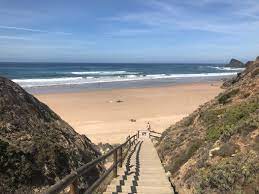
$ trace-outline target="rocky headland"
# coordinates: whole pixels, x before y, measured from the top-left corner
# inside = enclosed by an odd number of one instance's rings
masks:
[[[242,62],[236,59],[231,59],[229,63],[225,65],[225,67],[238,68],[245,68],[246,66],[247,65]]]

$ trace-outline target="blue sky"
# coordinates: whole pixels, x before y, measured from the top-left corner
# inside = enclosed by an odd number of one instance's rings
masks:
[[[79,0],[75,1],[47,0],[42,1],[30,0],[0,0],[0,61],[37,61],[48,62],[52,61],[67,62],[214,62],[225,62],[233,57],[243,60],[254,59],[259,53],[259,0],[253,0],[159,0]]]

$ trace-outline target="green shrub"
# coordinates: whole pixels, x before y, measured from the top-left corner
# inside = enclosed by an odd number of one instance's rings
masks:
[[[191,114],[183,119],[182,122],[182,126],[188,127],[189,126],[193,123],[194,120],[197,115],[198,114],[191,113],[193,114]]]
[[[244,92],[246,93],[242,93],[241,98],[245,99],[246,98],[250,96],[250,93],[248,92]]]
[[[220,136],[223,130],[222,128],[210,128],[207,130],[207,134],[206,138],[207,140],[216,141]]]
[[[205,170],[203,169],[199,171],[198,179],[199,179],[196,189],[197,193],[236,193],[240,191],[245,191],[247,185],[249,185],[250,189],[252,193],[256,193],[257,189],[257,181],[259,177],[258,173],[259,167],[259,159],[257,155],[253,152],[245,153],[239,154],[234,157],[230,157],[222,160],[220,163],[216,164]]]
[[[236,95],[239,91],[239,89],[234,89],[229,92],[225,93],[224,93],[219,96],[218,100],[220,104],[225,104],[229,102],[230,102],[230,98]]]
[[[235,154],[236,150],[240,149],[239,148],[239,146],[235,144],[231,143],[226,143],[222,145],[219,150],[212,151],[214,152],[211,154],[220,156],[224,157],[227,157],[232,155]]]
[[[8,143],[3,141],[0,139],[0,156],[3,156],[5,153],[8,146]]]
[[[210,127],[208,126],[213,126],[217,121],[218,123],[218,121],[221,116],[222,115],[223,115],[226,110],[225,108],[220,108],[222,109],[210,109],[206,111],[201,114],[202,119],[205,124],[205,126]]]
[[[179,156],[175,157],[172,158],[171,164],[168,165],[168,170],[172,173],[174,173],[179,170],[181,166],[189,160],[200,147],[202,143],[202,140],[198,139],[196,139],[191,142],[189,146],[187,146],[186,150],[183,150]]]
[[[204,124],[205,122],[205,127],[207,127],[207,140],[211,140],[214,141],[218,139],[222,134],[226,137],[230,136],[237,131],[237,126],[239,126],[241,122],[245,122],[245,121],[250,119],[251,115],[251,113],[255,112],[259,107],[259,103],[257,98],[255,100],[248,102],[243,102],[237,105],[231,106],[224,109],[211,110],[206,112],[207,113],[203,118]]]
[[[174,149],[171,148],[175,145],[174,144],[171,140],[171,142],[166,142],[164,141],[161,146],[163,147],[161,148],[163,151],[164,152],[170,151]]]
[[[257,68],[251,73],[251,77],[255,77],[259,75],[259,68]]]
[[[239,122],[239,123],[236,128],[237,132],[243,136],[244,137],[246,136],[253,131],[259,127],[259,123],[258,123],[252,118],[250,119],[245,120],[247,121],[241,122],[243,121]]]
[[[259,135],[257,135],[254,140],[253,149],[259,153]]]

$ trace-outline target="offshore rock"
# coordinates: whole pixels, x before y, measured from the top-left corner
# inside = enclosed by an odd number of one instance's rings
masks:
[[[232,60],[228,63],[230,64],[226,64],[225,67],[240,68],[245,68],[245,64],[240,61],[236,59],[230,59]]]

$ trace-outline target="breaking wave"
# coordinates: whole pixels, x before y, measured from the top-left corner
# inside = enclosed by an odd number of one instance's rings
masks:
[[[229,76],[237,74],[237,72],[212,73],[189,74],[152,74],[148,75],[132,74],[126,74],[126,71],[110,71],[114,74],[108,74],[111,76],[106,76],[106,74],[101,74],[104,76],[97,76],[92,71],[92,76],[68,77],[51,78],[23,79],[13,79],[13,81],[19,84],[23,87],[34,87],[47,86],[70,85],[75,85],[95,83],[115,82],[132,81],[150,80],[161,79],[166,79],[189,78],[216,77],[220,77]],[[80,72],[80,76],[81,75],[85,75],[81,73],[84,73],[87,75],[91,75],[91,74],[84,72]],[[75,75],[77,75],[78,72],[74,72]],[[101,75],[99,71],[97,75]],[[102,73],[106,72],[107,74],[107,71],[103,71]],[[125,74],[124,74],[120,72],[125,72]]]

